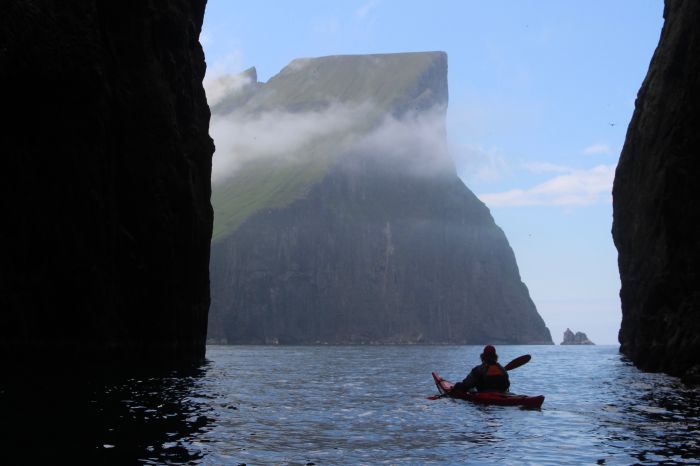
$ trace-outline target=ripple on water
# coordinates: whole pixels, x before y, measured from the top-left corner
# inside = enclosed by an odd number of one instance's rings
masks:
[[[643,374],[621,359],[615,347],[503,346],[498,349],[504,362],[525,353],[533,354],[532,362],[510,373],[513,391],[547,396],[542,411],[529,411],[510,407],[480,406],[452,399],[425,400],[436,391],[429,372],[436,370],[451,380],[462,378],[478,358],[481,347],[208,347],[208,363],[197,370],[144,377],[114,377],[98,381],[66,380],[46,386],[46,381],[6,384],[0,390],[0,409],[6,414],[2,439],[29,459],[40,443],[55,452],[72,446],[84,456],[92,450],[97,463],[192,464],[539,464],[700,464],[700,393],[663,374]],[[68,420],[82,420],[82,428],[67,431]]]

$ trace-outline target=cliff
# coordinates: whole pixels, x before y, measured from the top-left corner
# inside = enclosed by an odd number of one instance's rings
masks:
[[[204,15],[205,0],[175,0],[158,7],[152,2],[66,2],[13,0],[0,3],[0,87],[5,117],[2,130],[3,170],[1,208],[5,221],[1,233],[0,290],[0,352],[4,361],[57,358],[66,366],[83,360],[107,361],[123,359],[136,363],[152,360],[182,361],[203,358],[209,301],[208,264],[212,222],[210,173],[213,145],[207,131],[210,115],[202,85],[205,68],[204,57],[198,39]]]
[[[574,334],[568,327],[563,336],[563,340],[561,345],[595,345],[591,340],[589,340],[586,334],[582,332],[577,332]]]
[[[622,352],[643,369],[681,375],[700,363],[700,274],[697,265],[700,260],[700,245],[694,227],[700,220],[700,184],[696,181],[700,175],[700,131],[700,27],[700,2],[678,0],[666,2],[664,13],[665,20],[659,44],[652,58],[648,73],[640,89],[616,173],[613,190],[614,219],[612,233],[617,248],[621,283],[622,322],[619,337]]]
[[[457,176],[446,149],[445,114],[448,99],[446,54],[439,52],[331,57],[296,60],[266,83],[262,83],[235,109],[228,102],[242,102],[237,94],[213,107],[217,146],[225,150],[226,131],[234,131],[237,123],[256,135],[252,121],[269,123],[257,138],[289,141],[274,154],[237,140],[232,174],[219,174],[212,196],[216,221],[211,261],[212,304],[208,337],[212,342],[297,344],[316,343],[551,343],[551,337],[519,276],[514,254],[489,212]],[[310,136],[299,142],[299,134],[306,131]],[[285,120],[295,131],[278,125]],[[214,158],[228,156],[218,151]]]

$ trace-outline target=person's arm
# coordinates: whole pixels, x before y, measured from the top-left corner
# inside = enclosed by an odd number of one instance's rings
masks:
[[[473,368],[466,378],[456,384],[455,385],[452,390],[467,391],[476,386],[479,379],[478,366]]]

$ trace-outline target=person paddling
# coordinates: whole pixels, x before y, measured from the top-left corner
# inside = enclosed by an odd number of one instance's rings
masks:
[[[483,364],[474,367],[466,378],[462,381],[455,384],[451,391],[467,391],[473,388],[480,392],[489,391],[499,391],[503,392],[508,391],[510,385],[508,373],[505,368],[498,363],[498,356],[494,346],[486,344],[480,357]]]

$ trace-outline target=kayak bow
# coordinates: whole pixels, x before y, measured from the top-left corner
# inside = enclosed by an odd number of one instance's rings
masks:
[[[431,372],[437,387],[441,394],[454,398],[462,399],[481,404],[508,406],[520,406],[532,409],[540,408],[544,401],[544,396],[540,395],[536,396],[519,395],[506,392],[470,392],[460,391],[451,393],[454,383],[444,379],[436,373]]]

